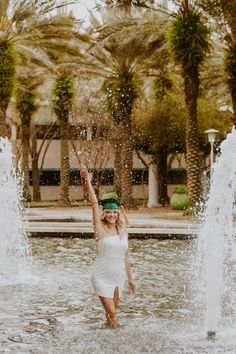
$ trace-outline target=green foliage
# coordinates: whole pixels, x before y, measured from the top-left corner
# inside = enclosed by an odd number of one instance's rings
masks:
[[[171,89],[173,85],[168,73],[166,72],[160,72],[162,73],[158,76],[156,78],[154,82],[154,93],[156,98],[158,99],[162,99]]]
[[[127,115],[131,114],[134,101],[138,97],[138,93],[137,85],[135,79],[135,75],[131,72],[122,72],[120,69],[115,77],[111,80],[106,80],[104,84],[104,88],[107,95],[108,105],[109,110],[112,114],[115,124],[119,124],[122,119],[127,119]]]
[[[142,106],[141,103],[134,112],[134,122],[133,129],[136,148],[150,154],[159,154],[162,149],[166,149],[169,153],[185,151],[185,123],[187,115],[187,111],[185,106],[184,97],[178,93],[173,92],[170,94],[166,94],[163,99],[155,100],[157,99],[150,100],[148,104]],[[204,131],[213,127],[220,131],[217,135],[217,141],[220,141],[225,138],[225,134],[230,130],[232,115],[230,112],[220,111],[217,102],[212,98],[207,97],[198,100],[198,118],[199,128],[200,148],[205,154],[209,154],[209,149],[206,135]]]
[[[234,89],[236,89],[236,46],[228,48],[227,49],[225,52],[224,64],[225,70],[228,76],[227,83],[231,90]]]
[[[105,0],[105,3],[110,6],[112,6],[125,7],[123,8],[134,6],[141,6],[153,4],[155,2],[152,0],[148,1],[144,0]]]
[[[135,111],[134,134],[135,138],[136,148],[140,149],[149,154],[159,154],[163,150],[167,150],[168,153],[182,151],[185,149],[185,127],[186,111],[183,98],[173,95],[168,95],[160,100],[153,100],[149,102],[148,106],[145,106],[141,109]]]
[[[6,40],[1,40],[0,43],[0,98],[1,104],[3,104],[7,105],[10,100],[14,88],[15,78],[15,74],[16,56],[13,44]]]
[[[170,201],[170,205],[173,209],[178,210],[185,210],[189,208],[190,204],[190,200],[187,194],[183,193],[184,194],[175,193],[173,194],[172,195]]]
[[[233,20],[236,16],[236,5],[235,0],[198,0],[198,4],[204,11],[215,19],[218,26],[222,28],[222,24],[225,24],[226,22],[234,24],[235,21]]]
[[[187,186],[185,185],[177,185],[174,189],[174,193],[179,194],[187,194],[188,192]]]
[[[59,120],[60,119],[67,119],[72,109],[73,104],[74,92],[74,87],[73,82],[70,78],[62,76],[56,80],[56,83],[53,91],[55,98],[54,96],[53,103],[53,108]]]
[[[219,108],[220,108],[215,99],[207,97],[206,98],[202,98],[198,100],[198,115],[200,146],[200,150],[204,152],[205,154],[209,154],[209,144],[206,144],[207,140],[207,137],[205,133],[204,134],[205,130],[212,128],[219,130],[219,132],[217,135],[217,142],[221,142],[225,137],[225,135],[231,130],[232,113],[227,111],[220,111]]]
[[[210,31],[206,25],[202,21],[200,13],[195,12],[190,10],[187,13],[183,11],[179,11],[176,18],[172,23],[169,28],[167,34],[169,45],[171,55],[174,61],[182,65],[182,68],[185,73],[190,73],[194,72],[203,61],[205,57],[205,55],[209,50],[210,45],[209,44]]]
[[[33,113],[37,110],[39,106],[36,102],[37,94],[38,96],[37,90],[32,88],[33,84],[31,79],[22,79],[18,85],[16,92],[16,107],[20,114],[21,119],[22,123],[30,122]]]

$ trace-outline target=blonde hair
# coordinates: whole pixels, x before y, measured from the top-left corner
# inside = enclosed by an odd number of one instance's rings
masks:
[[[119,235],[120,233],[120,232],[123,227],[123,223],[121,219],[120,218],[120,212],[117,208],[118,214],[118,218],[117,218],[115,226],[116,226],[117,232]],[[104,211],[105,211],[104,209],[103,212],[102,212],[100,220],[101,220],[103,224],[109,227],[110,223],[107,220],[104,215]]]

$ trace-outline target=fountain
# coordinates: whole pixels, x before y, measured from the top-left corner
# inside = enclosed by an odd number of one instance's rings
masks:
[[[115,331],[106,330],[104,323],[104,316],[97,298],[93,297],[89,288],[90,272],[96,257],[96,247],[94,239],[32,237],[28,240],[32,248],[32,258],[30,278],[23,273],[29,264],[29,248],[20,204],[21,188],[13,167],[13,158],[10,143],[5,139],[0,139],[0,216],[1,220],[0,277],[1,290],[0,305],[0,351],[50,353],[99,353],[109,354],[119,352],[158,353],[234,353],[236,345],[236,331],[232,325],[235,319],[236,305],[235,285],[236,281],[236,243],[234,237],[235,233],[232,218],[236,188],[236,132],[234,129],[221,145],[221,155],[215,163],[209,197],[206,206],[206,217],[198,239],[178,240],[130,239],[130,253],[138,288],[137,293],[134,298],[129,295],[126,288],[121,304],[122,310],[118,315],[122,326]],[[198,267],[204,264],[204,286],[199,279]],[[210,341],[203,334],[202,324],[206,315],[206,330]],[[196,263],[196,253],[199,257]]]
[[[226,282],[230,280],[229,267],[229,259],[233,260],[235,245],[235,236],[233,228],[233,222],[232,218],[236,189],[236,130],[233,130],[221,144],[221,155],[214,164],[210,189],[208,200],[206,204],[205,221],[199,235],[199,243],[200,249],[204,251],[206,284],[206,323],[207,335],[209,339],[214,338],[218,329],[221,317],[222,299],[227,288]]]
[[[0,199],[0,214],[1,236],[0,259],[0,284],[2,285],[11,281],[21,274],[26,271],[29,253],[29,249],[27,241],[27,236],[25,230],[25,223],[23,219],[23,210],[20,204],[21,194],[21,185],[19,180],[16,176],[13,160],[12,148],[10,143],[7,139],[1,138],[0,141]]]

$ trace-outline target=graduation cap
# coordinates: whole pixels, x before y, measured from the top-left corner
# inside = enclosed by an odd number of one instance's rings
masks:
[[[128,219],[124,208],[121,204],[119,200],[118,196],[116,192],[107,192],[105,193],[104,193],[98,203],[101,205],[103,210],[107,209],[114,210],[118,210],[120,209],[123,215],[126,225],[130,224]]]
[[[119,201],[118,196],[115,192],[108,192],[103,194],[101,199],[99,200],[99,204],[101,205],[103,210],[108,209],[112,210],[116,210],[120,209],[120,205],[121,205]]]

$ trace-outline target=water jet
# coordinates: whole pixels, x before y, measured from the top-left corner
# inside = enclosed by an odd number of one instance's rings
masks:
[[[21,198],[22,192],[20,179],[16,175],[14,164],[14,159],[12,151],[12,147],[8,139],[0,138],[0,201],[1,199],[0,208],[1,242],[0,253],[0,267],[1,271],[0,280],[0,285],[8,282],[10,278],[14,278],[16,274],[25,273],[27,262],[29,258],[29,248],[27,240],[27,235],[25,231],[25,222],[23,219],[23,209],[21,205]]]
[[[235,248],[235,239],[233,229],[233,207],[236,194],[236,132],[234,128],[231,133],[227,135],[227,138],[220,144],[221,154],[217,159],[212,169],[212,173],[209,196],[206,203],[205,216],[205,220],[202,228],[199,234],[199,246],[203,255],[203,260],[205,265],[206,303],[206,323],[207,337],[212,339],[216,335],[222,316],[222,297],[227,288],[225,284],[230,276],[229,271],[227,271],[227,263],[230,256]]]

